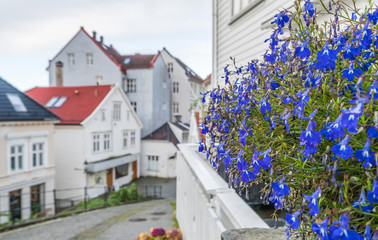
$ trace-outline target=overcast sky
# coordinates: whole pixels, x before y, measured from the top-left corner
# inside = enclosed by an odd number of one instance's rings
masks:
[[[121,54],[148,53],[156,53],[164,47],[172,54],[179,58],[204,79],[211,71],[211,38],[212,34],[211,25],[211,0],[72,0],[0,0],[0,76],[22,91],[29,89],[35,86],[48,86],[48,74],[46,70],[48,63],[79,30],[82,25],[90,34],[94,31],[103,36],[105,44],[112,44]]]

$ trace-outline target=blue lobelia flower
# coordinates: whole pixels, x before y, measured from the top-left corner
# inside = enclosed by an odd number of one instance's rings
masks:
[[[283,12],[275,15],[276,19],[272,22],[270,23],[276,23],[279,29],[285,28],[284,27],[286,22],[287,23],[289,21],[289,17],[286,14],[286,12]]]
[[[314,223],[313,223],[312,227],[312,231],[318,234],[320,238],[320,240],[329,240],[330,238],[330,236],[328,232],[328,219],[326,219],[321,223],[320,227],[318,224]]]
[[[347,145],[349,141],[349,135],[345,135],[347,136],[339,143],[331,147],[331,151],[337,156],[345,160],[351,157],[353,157],[353,149],[348,145]]]
[[[368,131],[367,129],[367,133],[369,137],[370,138],[378,138],[378,127],[372,126],[374,127],[369,127]]]
[[[311,153],[316,153],[317,151],[316,145],[321,142],[322,138],[321,134],[319,131],[315,131],[313,130],[314,126],[313,120],[310,120],[309,122],[306,130],[302,131],[300,137],[301,145],[305,145],[304,155],[307,157],[309,157]]]
[[[305,5],[304,3],[305,10],[309,17],[312,17],[314,15],[315,11],[313,4],[309,1],[311,0],[305,0]]]
[[[367,16],[369,21],[370,21],[375,25],[377,24],[378,18],[378,9],[377,9],[372,13],[368,13]]]
[[[378,203],[378,180],[374,178],[373,183],[372,191],[368,190],[367,193],[367,198],[370,203]]]
[[[284,111],[281,115],[280,119],[281,118],[283,120],[284,120],[286,130],[289,134],[290,130],[290,124],[288,122],[289,117],[291,116],[291,112],[289,111]]]
[[[352,80],[356,77],[360,77],[362,74],[362,70],[358,68],[354,68],[353,63],[351,63],[349,67],[350,68],[344,68],[347,70],[344,70],[342,76],[343,78],[347,78],[349,82],[350,81],[354,81]]]
[[[366,95],[370,98],[374,98],[376,101],[378,98],[378,93],[377,80],[374,80],[372,84],[369,88],[370,89],[367,93]]]
[[[315,78],[312,76],[312,72],[310,71],[307,76],[305,81],[304,86],[306,88],[314,88],[319,85],[320,80],[320,76],[318,76]]]
[[[359,102],[349,110],[341,110],[345,113],[342,116],[341,122],[341,126],[345,128],[346,127],[349,132],[352,133],[357,133],[357,126],[359,117],[362,115],[363,109],[363,103]]]
[[[343,57],[346,59],[353,60],[351,61],[355,60],[356,56],[359,56],[361,52],[361,49],[357,47],[353,47],[353,45],[352,45],[348,42],[346,45],[345,52],[344,50]]]
[[[302,44],[303,45],[298,46],[295,50],[295,55],[300,58],[303,59],[304,59],[308,58],[311,54],[311,52],[309,48],[308,47],[308,41],[307,41]]]
[[[360,194],[359,200],[354,201],[354,203],[352,203],[352,206],[357,209],[359,209],[366,213],[370,213],[373,210],[374,206],[366,202],[365,192],[363,189]]]
[[[256,148],[254,151],[254,153],[251,159],[251,165],[249,166],[253,167],[253,172],[256,176],[257,175],[260,173],[260,166],[258,157],[260,153]]]
[[[249,171],[248,168],[248,163],[242,158],[243,150],[240,150],[240,151],[237,158],[238,158],[237,163],[237,168],[240,172],[240,177],[243,182],[247,182],[246,183],[256,179],[256,175]]]
[[[362,33],[361,48],[364,49],[369,49],[373,41],[372,40],[372,30],[370,29],[366,29],[363,34]],[[368,28],[367,27],[369,23],[368,21],[365,26],[365,28]]]
[[[329,230],[330,230],[331,235],[331,239],[353,240],[363,240],[363,236],[354,231],[350,230],[348,227],[349,218],[348,217],[346,214],[342,214],[339,219],[338,224],[339,222],[339,227],[338,227],[334,225],[330,226]]]
[[[225,171],[227,171],[229,166],[232,161],[231,156],[229,154],[229,150],[228,150],[225,155],[224,159],[223,160],[225,168]]]
[[[266,111],[271,111],[272,109],[270,104],[265,97],[264,99],[260,101],[260,112],[263,114],[265,114]]]
[[[292,100],[290,95],[287,95],[282,99],[285,105],[289,104]]]
[[[319,213],[319,207],[317,199],[320,197],[321,192],[321,188],[320,187],[311,195],[307,195],[303,194],[303,195],[308,202],[309,200],[309,204],[308,206],[311,210],[309,211],[310,215],[316,217]]]
[[[271,166],[271,156],[270,158],[269,154],[271,150],[271,148],[268,149],[259,155],[263,155],[263,159],[259,161],[259,165],[265,170],[269,169]]]
[[[341,123],[342,115],[335,120],[335,121],[328,124],[327,128],[323,131],[326,135],[326,139],[329,140],[334,140],[338,138],[344,137],[346,133],[343,127],[341,127]]]
[[[279,182],[275,182],[272,184],[272,188],[277,195],[281,197],[283,197],[287,195],[289,195],[290,188],[285,184],[283,179],[282,178]]]
[[[362,150],[356,150],[355,154],[358,161],[361,162],[365,162],[372,165],[374,160],[374,156],[375,152],[371,151],[370,150],[371,141],[370,138],[367,138],[366,142]]]
[[[282,198],[284,198],[279,196],[275,193],[271,193],[273,194],[269,197],[269,201],[273,203],[276,210],[277,209],[282,209]]]
[[[249,134],[251,136],[253,134],[252,130],[249,130],[247,129],[245,121],[246,121],[246,118],[245,119],[244,117],[242,125],[244,126],[238,129],[239,131],[239,140],[243,146],[246,145],[246,139]],[[245,130],[246,129],[248,130]]]
[[[199,149],[198,150],[199,152],[203,152],[204,151],[204,147],[203,142],[200,142],[199,145]]]
[[[293,214],[286,213],[285,220],[286,218],[286,223],[294,230],[298,229],[300,223],[298,217],[300,215],[300,211],[299,210],[297,211]]]
[[[328,43],[326,43],[324,48],[317,53],[317,63],[316,65],[317,69],[322,70],[332,68],[330,69],[335,69],[335,62],[337,58],[337,51],[329,48]]]

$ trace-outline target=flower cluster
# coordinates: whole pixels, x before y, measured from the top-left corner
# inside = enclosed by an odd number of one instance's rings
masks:
[[[140,233],[140,235],[135,239],[138,240],[181,240],[183,239],[181,230],[179,229],[175,229],[166,232],[164,228],[151,228],[150,230],[150,234],[146,233]]]
[[[209,99],[207,113],[202,124],[202,133],[207,135],[207,141],[200,144],[199,152],[205,152],[215,169],[224,169],[228,172],[229,185],[248,188],[257,183],[266,182],[266,187],[262,189],[263,198],[272,203],[276,209],[283,209],[287,211],[288,237],[292,231],[300,231],[303,236],[315,235],[322,239],[372,239],[373,234],[378,235],[378,174],[377,170],[378,154],[378,64],[378,10],[371,5],[366,7],[364,12],[355,9],[350,18],[350,7],[336,1],[329,3],[329,8],[322,11],[333,16],[334,20],[327,24],[318,24],[316,20],[318,13],[310,0],[305,0],[303,4],[296,2],[296,12],[283,11],[276,15],[276,19],[271,23],[277,26],[268,40],[269,48],[264,55],[263,61],[253,60],[244,66],[236,66],[234,71],[229,65],[225,69],[225,87],[219,87],[204,94],[203,102]]]

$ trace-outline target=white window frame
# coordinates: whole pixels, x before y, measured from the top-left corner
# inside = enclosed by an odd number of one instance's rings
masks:
[[[105,132],[103,135],[103,150],[106,151],[110,151],[112,149],[111,132]]]
[[[132,147],[136,146],[136,132],[137,131],[133,130],[131,131],[130,132],[130,147]]]
[[[130,102],[130,103],[135,113],[137,112],[137,102],[133,101]]]
[[[93,133],[92,136],[92,152],[95,153],[99,152],[101,151],[100,144],[100,133]]]
[[[168,62],[167,65],[167,69],[168,73],[172,73],[173,71],[173,62]]]
[[[122,135],[122,144],[123,148],[128,148],[129,146],[129,131],[127,130],[123,130]]]
[[[150,154],[146,156],[147,158],[147,170],[150,171],[157,171],[155,172],[159,171],[159,155],[154,155]]]
[[[113,121],[120,121],[121,119],[121,102],[113,102]]]
[[[14,93],[6,93],[6,95],[12,106],[16,112],[27,112],[27,110],[21,98],[18,94]]]
[[[125,91],[128,92],[136,92],[136,79],[134,78],[127,78],[126,81]]]
[[[27,145],[22,143],[18,144],[17,143],[15,144],[10,145],[9,150],[9,166],[10,172],[14,173],[15,172],[19,172],[27,170],[26,165],[25,167],[26,160],[25,162],[26,153],[25,155]],[[12,158],[14,158],[14,169],[12,169]],[[22,151],[20,154],[19,150],[21,146]],[[20,165],[20,156],[21,158],[21,168]],[[14,149],[14,153],[12,153],[12,149]]]
[[[45,165],[45,149],[46,147],[44,142],[38,142],[34,143],[31,143],[31,159],[30,157],[31,163],[31,168],[35,168],[42,167]],[[35,160],[35,165],[34,163]]]
[[[96,85],[102,85],[103,83],[103,76],[99,75],[97,76],[96,77]]]
[[[260,3],[264,1],[265,0],[232,0],[231,3],[231,16],[230,25],[235,22],[239,19],[245,14],[251,10]]]
[[[87,66],[89,66],[89,67],[93,66],[93,54],[91,53],[87,53],[86,56],[87,62]]]
[[[68,62],[70,66],[74,66],[75,64],[75,57],[74,53],[67,53]]]
[[[179,91],[179,82],[173,82],[173,93],[177,93],[178,95]]]
[[[179,113],[179,102],[173,102],[173,106],[172,111],[174,114]]]

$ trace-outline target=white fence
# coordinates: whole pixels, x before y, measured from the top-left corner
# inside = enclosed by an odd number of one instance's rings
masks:
[[[177,218],[185,240],[220,240],[222,232],[227,230],[241,228],[268,228],[268,226],[238,195],[233,189],[228,188],[227,184],[211,167],[201,154],[197,152],[198,145],[190,144],[179,144],[180,152],[177,157],[177,196],[176,200],[177,206]]]

